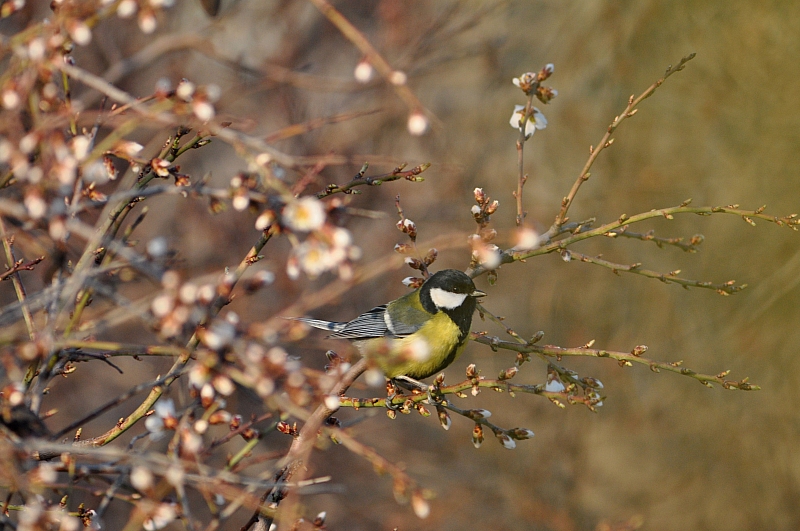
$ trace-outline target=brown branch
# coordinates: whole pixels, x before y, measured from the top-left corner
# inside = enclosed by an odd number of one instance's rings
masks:
[[[0,274],[0,281],[6,280],[13,276],[16,273],[20,271],[32,271],[36,265],[43,261],[46,257],[42,256],[28,262],[24,262],[24,260],[20,259],[16,261],[13,265],[4,272]]]
[[[606,236],[611,232],[630,225],[650,219],[659,218],[673,219],[674,214],[694,214],[705,216],[717,214],[727,214],[739,216],[749,225],[754,226],[757,219],[765,221],[797,231],[800,224],[800,219],[796,213],[780,217],[764,214],[765,206],[752,210],[741,210],[738,205],[693,207],[688,205],[689,199],[679,206],[657,209],[631,216],[623,215],[617,220],[592,229],[575,232],[561,239],[553,241],[531,251],[520,251],[512,248],[504,251],[501,256],[501,264],[506,264],[540,255],[563,251],[569,246],[580,241],[599,236]],[[487,272],[485,268],[477,266],[467,270],[467,274],[474,278]]]
[[[661,273],[641,268],[641,263],[636,263],[627,265],[615,263],[597,257],[593,257],[572,251],[566,250],[563,255],[570,259],[576,259],[582,262],[590,263],[602,266],[612,270],[616,274],[623,272],[635,274],[650,278],[658,279],[666,283],[672,283],[680,285],[687,289],[690,287],[695,287],[715,290],[722,295],[728,295],[739,292],[747,287],[747,284],[735,285],[734,279],[721,284],[717,284],[710,282],[685,279],[677,276],[680,272],[680,270],[673,271],[668,273]]]
[[[600,153],[613,143],[612,135],[618,126],[627,118],[632,116],[638,111],[637,107],[642,101],[652,95],[659,86],[671,75],[682,70],[687,62],[694,58],[696,54],[692,53],[681,59],[677,66],[670,65],[662,78],[655,82],[638,97],[631,96],[625,109],[621,114],[615,117],[597,146],[598,147],[590,147],[590,155],[569,193],[562,201],[561,208],[548,234],[552,236],[567,220],[567,213],[582,184],[590,177],[589,171]]]
[[[281,469],[283,473],[281,480],[285,482],[292,479],[296,482],[301,482],[308,475],[308,469],[302,465],[307,463],[311,451],[319,435],[319,431],[326,419],[335,412],[337,408],[330,408],[323,400],[311,415],[305,415],[305,423],[293,441],[288,453],[281,461]],[[266,501],[271,501],[273,508],[283,499],[288,497],[288,501],[282,512],[284,516],[279,523],[279,529],[289,529],[293,522],[293,510],[297,503],[297,492],[289,492],[287,495],[285,486],[277,485],[262,498]],[[341,396],[352,384],[367,368],[367,360],[362,358],[347,371],[326,394],[333,396]],[[268,530],[273,522],[274,508],[273,513],[265,516],[261,511],[251,519],[257,530]]]
[[[431,163],[425,163],[404,171],[406,164],[402,163],[391,172],[377,176],[363,177],[368,165],[366,162],[362,167],[361,171],[349,182],[341,186],[333,184],[328,185],[325,190],[317,193],[317,198],[323,198],[336,193],[342,193],[346,194],[361,193],[353,189],[358,186],[376,186],[403,178],[412,182],[419,182],[425,180],[418,176],[430,167]]]
[[[519,129],[518,137],[516,143],[516,147],[518,158],[518,178],[517,189],[513,194],[516,200],[516,207],[517,211],[516,220],[516,225],[521,226],[524,220],[526,213],[524,212],[522,195],[524,186],[529,176],[524,173],[524,144],[528,138],[525,133],[526,127],[525,123],[533,110],[533,106],[532,102],[534,96],[532,92],[528,96],[526,104],[522,114],[522,120],[523,124]]]
[[[467,396],[465,392],[477,389],[490,389],[501,392],[534,394],[544,396],[551,400],[566,399],[570,396],[568,392],[553,392],[545,390],[545,384],[516,384],[503,379],[487,379],[482,376],[475,379],[469,379],[459,383],[437,388],[437,393],[443,395],[455,395],[463,398]],[[340,397],[340,407],[349,407],[354,409],[369,408],[387,408],[387,398],[364,398]],[[430,400],[426,393],[417,392],[410,395],[397,395],[389,403],[390,405],[407,409],[414,405],[425,403]],[[496,346],[503,349],[505,344],[515,345],[522,350],[524,345],[500,341]],[[483,342],[477,338],[484,337],[473,333],[473,339],[478,342]],[[570,404],[583,403],[570,400]]]
[[[621,367],[630,366],[635,363],[649,366],[655,373],[664,370],[691,377],[708,387],[717,384],[726,389],[753,390],[761,390],[759,386],[748,383],[748,377],[738,381],[724,379],[730,371],[724,371],[716,375],[701,374],[682,366],[682,361],[674,362],[663,362],[645,358],[640,355],[647,351],[647,346],[637,346],[630,352],[621,352],[583,347],[577,348],[567,348],[550,345],[522,345],[518,343],[500,340],[499,338],[473,333],[470,338],[479,343],[487,345],[494,349],[504,349],[514,351],[522,354],[537,353],[558,359],[567,356],[574,356],[616,359]]]
[[[379,109],[339,114],[331,116],[318,118],[301,123],[288,126],[280,129],[264,137],[264,141],[268,143],[272,143],[301,135],[331,124],[335,124],[378,113]]]
[[[683,243],[684,237],[669,238],[657,237],[652,229],[646,233],[635,233],[627,231],[626,228],[618,229],[609,232],[606,236],[613,237],[621,237],[633,239],[637,239],[643,241],[652,241],[660,248],[667,246],[673,246],[690,253],[694,253],[698,251],[698,246],[702,243],[704,239],[702,235],[696,235],[691,238],[689,243]]]
[[[369,62],[386,81],[390,83],[398,96],[406,105],[411,113],[421,113],[426,116],[430,114],[409,88],[405,82],[399,83],[393,78],[396,72],[371,44],[367,38],[344,16],[326,0],[311,0],[317,9],[351,42],[356,46]]]

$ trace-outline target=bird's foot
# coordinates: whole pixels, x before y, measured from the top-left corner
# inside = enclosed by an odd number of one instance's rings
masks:
[[[393,403],[394,399],[398,396],[402,395],[395,390],[388,395],[385,401],[385,405],[388,410],[393,411],[400,411],[403,407],[403,403],[397,404],[397,405]]]
[[[392,379],[392,382],[411,391],[417,391],[426,393],[428,397],[428,403],[431,405],[442,405],[445,401],[443,396],[439,391],[438,386],[434,385],[429,385],[414,379],[407,376],[399,376]]]

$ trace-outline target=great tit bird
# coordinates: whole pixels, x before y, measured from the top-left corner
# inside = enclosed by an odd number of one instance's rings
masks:
[[[486,294],[477,290],[471,278],[461,271],[448,269],[437,272],[429,277],[420,288],[389,303],[376,307],[348,322],[335,322],[306,318],[296,319],[313,327],[335,332],[327,337],[352,340],[362,355],[375,361],[387,378],[404,380],[411,384],[433,375],[453,363],[463,351],[466,344],[478,298]]]

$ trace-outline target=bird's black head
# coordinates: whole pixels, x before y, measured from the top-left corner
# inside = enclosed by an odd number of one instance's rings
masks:
[[[443,309],[453,309],[459,306],[467,300],[482,295],[482,292],[477,291],[472,279],[464,273],[460,271],[452,269],[448,269],[437,272],[427,279],[420,289],[421,291],[420,295],[425,299],[431,298],[430,302],[435,306],[436,310]],[[429,309],[429,311],[435,312],[435,310]]]
[[[427,279],[420,289],[420,301],[426,311],[434,314],[440,311],[447,313],[460,328],[464,337],[468,333],[471,325],[472,316],[476,308],[477,298],[483,296],[483,292],[477,290],[471,278],[461,271],[450,269],[437,272]]]

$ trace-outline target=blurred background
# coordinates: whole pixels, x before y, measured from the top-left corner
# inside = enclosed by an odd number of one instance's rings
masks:
[[[391,0],[334,3],[394,67],[408,74],[408,85],[432,114],[432,129],[422,138],[407,134],[408,109],[381,79],[359,85],[352,74],[362,55],[309,2],[244,0],[226,3],[212,20],[196,2],[182,1],[164,14],[154,35],[142,36],[133,20],[113,20],[98,27],[91,45],[76,50],[76,62],[137,96],[149,95],[160,80],[214,83],[222,89],[217,111],[247,133],[263,137],[286,126],[341,113],[377,112],[276,142],[277,148],[295,155],[341,154],[340,163],[326,167],[309,191],[348,181],[369,160],[371,174],[387,172],[399,163],[432,163],[423,183],[394,182],[352,196],[351,207],[384,213],[385,217],[345,219],[367,263],[388,255],[403,237],[396,229],[395,195],[400,195],[406,215],[417,223],[421,243],[443,234],[456,234],[435,266],[465,268],[470,260],[465,237],[475,228],[469,210],[476,185],[501,202],[493,221],[503,247],[512,240],[516,178],[516,132],[507,124],[514,105],[525,101],[510,79],[553,62],[556,74],[547,82],[560,93],[548,106],[538,104],[550,124],[526,145],[527,183],[524,200],[530,223],[546,231],[590,152],[631,94],[639,94],[690,51],[698,56],[669,80],[615,133],[616,143],[600,156],[569,214],[574,221],[596,216],[599,223],[692,199],[697,206],[739,204],[781,216],[797,211],[800,126],[800,6],[793,2],[585,1],[430,2]],[[578,251],[665,272],[681,269],[683,277],[720,282],[733,279],[750,287],[731,297],[680,287],[547,255],[501,268],[496,286],[477,281],[489,294],[484,304],[525,337],[544,330],[546,343],[574,347],[594,339],[596,347],[625,351],[646,343],[650,357],[713,374],[730,368],[733,380],[748,376],[764,390],[750,393],[705,388],[692,379],[596,359],[566,359],[565,366],[603,381],[607,398],[597,414],[580,407],[557,408],[542,397],[483,393],[456,405],[490,409],[497,425],[530,427],[537,435],[510,452],[489,438],[479,450],[471,446],[471,423],[457,417],[446,433],[433,418],[345,412],[341,418],[370,417],[352,428],[359,439],[406,467],[410,475],[437,493],[429,519],[422,521],[392,499],[390,479],[374,475],[371,465],[338,446],[317,454],[313,475],[331,474],[337,489],[303,498],[309,515],[327,510],[329,529],[539,529],[544,530],[643,529],[797,529],[800,525],[800,421],[793,402],[798,397],[800,238],[792,231],[763,222],[751,227],[735,216],[686,216],[631,227],[665,237],[705,235],[697,255],[644,242],[596,239],[574,247]],[[185,278],[216,275],[242,258],[255,240],[254,215],[230,210],[212,218],[205,203],[169,196],[153,201],[140,238],[164,236],[178,253]],[[274,318],[302,293],[339,279],[289,282],[284,270],[288,243],[276,240],[261,265],[278,275],[273,287],[230,305],[246,324]],[[406,292],[399,280],[413,272],[398,267],[369,282],[352,287],[347,296],[317,311],[316,317],[345,319]],[[182,171],[224,187],[246,164],[227,144],[217,142],[182,159]],[[464,356],[446,371],[449,382],[457,382],[469,362],[490,376],[513,364],[513,355],[470,344]],[[109,371],[108,379],[65,384],[95,386],[103,396],[114,397],[132,381]],[[293,352],[321,359],[324,349],[336,348],[314,333]],[[542,383],[546,368],[536,361],[522,366],[518,382]],[[144,132],[139,140],[153,153],[165,136]],[[473,329],[501,335],[499,327],[475,318]],[[27,10],[32,19],[47,13],[44,6]],[[153,375],[169,365],[150,364]],[[146,333],[132,326],[131,338]]]

